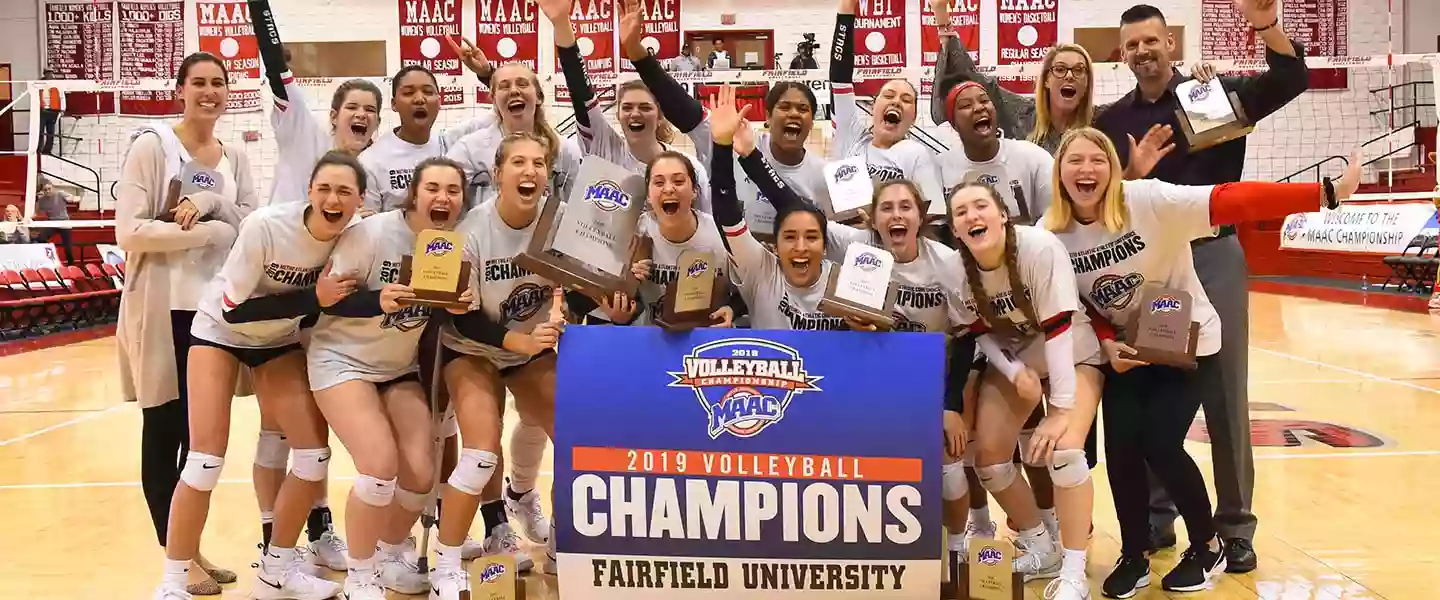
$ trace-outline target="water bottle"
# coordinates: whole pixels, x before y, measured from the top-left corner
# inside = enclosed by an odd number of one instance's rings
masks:
[[[1362,274],[1362,291],[1367,292],[1369,288],[1368,281],[1368,274]]]

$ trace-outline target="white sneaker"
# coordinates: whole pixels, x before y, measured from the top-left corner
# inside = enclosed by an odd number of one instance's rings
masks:
[[[403,557],[404,561],[412,565],[417,565],[419,556],[416,537],[412,535],[406,538],[399,546],[399,554]]]
[[[514,558],[518,572],[529,572],[535,564],[531,556],[519,547],[519,538],[508,523],[502,523],[495,528],[485,540],[484,545],[484,556],[507,554]]]
[[[375,571],[361,571],[349,570],[343,586],[342,600],[386,600],[386,593],[384,588],[378,580]]]
[[[193,600],[193,596],[187,592],[183,587],[177,588],[167,588],[163,586],[155,591],[151,600]]]
[[[1084,579],[1073,579],[1062,576],[1051,581],[1046,587],[1043,594],[1044,600],[1090,600],[1091,596],[1088,584]]]
[[[469,598],[472,591],[468,573],[463,569],[451,571],[442,571],[437,569],[432,571],[430,578],[430,600],[462,600],[462,598]]]
[[[324,600],[336,596],[342,589],[342,585],[307,574],[302,563],[298,559],[288,564],[284,572],[278,573],[269,572],[262,566],[256,577],[256,582],[251,593],[256,600]]]
[[[966,524],[965,536],[967,549],[970,538],[974,538],[997,539],[998,527],[993,521],[985,524],[980,524],[972,521]]]
[[[1026,583],[1038,579],[1053,578],[1058,576],[1061,563],[1061,555],[1056,544],[1051,539],[1047,533],[1033,538],[1019,537],[1015,540],[1017,555],[1013,563],[1014,571],[1022,574]]]
[[[325,567],[319,564],[317,557],[309,548],[301,546],[297,546],[296,551],[296,560],[302,570],[309,575],[323,579],[324,571]]]
[[[542,565],[541,572],[550,575],[558,575],[558,565],[556,557],[556,541],[555,528],[553,520],[550,525],[548,540],[546,547],[546,560]]]
[[[480,541],[475,540],[472,536],[467,536],[461,547],[462,560],[469,561],[485,555],[485,545]]]
[[[946,545],[947,543],[947,550],[957,553],[959,563],[964,564],[968,562],[968,546],[969,539],[966,535],[958,534],[947,534]],[[946,559],[948,566],[948,555]]]
[[[539,544],[548,542],[548,535],[550,531],[550,523],[542,508],[541,501],[537,490],[532,489],[517,500],[513,499],[507,489],[504,494],[504,502],[507,515],[512,524],[516,524],[521,535],[533,543]]]
[[[419,573],[416,563],[406,560],[404,552],[381,557],[377,555],[377,562],[378,580],[381,586],[401,594],[415,595],[424,593],[429,586],[428,574]]]
[[[308,544],[308,548],[313,558],[314,563],[334,571],[346,571],[348,563],[348,549],[344,541],[332,531],[324,531],[319,539]]]

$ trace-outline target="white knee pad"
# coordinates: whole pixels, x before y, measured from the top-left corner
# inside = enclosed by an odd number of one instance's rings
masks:
[[[331,450],[327,448],[301,449],[294,449],[294,463],[290,471],[298,478],[310,482],[319,482],[324,480],[327,475]]]
[[[963,498],[968,491],[968,483],[965,471],[965,465],[961,462],[944,464],[942,474],[942,499],[948,501]]]
[[[193,451],[187,453],[186,463],[181,473],[180,479],[190,487],[198,491],[211,492],[218,484],[224,464],[224,458]]]
[[[466,448],[461,451],[458,463],[448,479],[449,485],[459,491],[472,496],[479,496],[493,474],[498,461],[497,455],[492,452]]]
[[[371,506],[379,508],[389,506],[395,497],[397,480],[393,478],[386,480],[382,480],[360,473],[354,480],[353,492],[358,499]]]
[[[1050,477],[1054,486],[1062,488],[1073,488],[1081,485],[1090,479],[1091,475],[1084,450],[1076,449],[1054,451],[1050,465]]]
[[[395,489],[395,496],[402,508],[411,512],[420,512],[427,506],[430,495],[429,492],[416,492],[400,488]]]
[[[1016,477],[1017,471],[1013,463],[1008,461],[999,464],[975,468],[977,475],[981,481],[981,486],[989,492],[994,493],[1005,490],[1012,485]]]
[[[262,430],[259,434],[254,460],[254,464],[262,468],[274,470],[285,470],[290,450],[283,435],[278,432]]]
[[[1022,462],[1029,455],[1034,429],[1025,429],[1020,432],[1018,438],[1018,447]]]

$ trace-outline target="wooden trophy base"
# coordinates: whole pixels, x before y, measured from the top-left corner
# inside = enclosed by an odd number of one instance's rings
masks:
[[[654,324],[668,332],[681,333],[695,329],[713,326],[717,322],[709,316],[727,304],[729,285],[727,275],[714,277],[711,292],[711,303],[709,308],[697,311],[675,312],[674,305],[679,282],[673,281],[667,284],[661,304],[661,313],[653,318]]]
[[[632,242],[629,262],[625,266],[627,271],[618,277],[598,272],[581,261],[569,256],[532,247],[514,258],[514,264],[528,271],[564,287],[580,292],[598,303],[615,292],[621,292],[632,298],[636,298],[640,282],[628,272],[630,265],[649,256],[653,241],[647,237],[637,235]]]
[[[877,330],[886,331],[892,330],[896,321],[892,310],[898,294],[898,286],[891,280],[886,296],[885,308],[878,310],[874,308],[831,296],[836,286],[840,270],[839,265],[832,265],[826,291],[819,304],[818,308],[826,314],[837,317],[856,319],[876,325]]]
[[[1236,117],[1236,121],[1198,133],[1193,130],[1193,126],[1188,116],[1183,108],[1176,109],[1177,118],[1187,142],[1189,153],[1197,152],[1247,136],[1255,130],[1255,126],[1249,123],[1242,105],[1235,91],[1230,91],[1228,95],[1231,107]]]
[[[1198,367],[1196,356],[1200,326],[1198,322],[1191,321],[1188,337],[1187,351],[1183,353],[1159,349],[1140,347],[1135,338],[1138,334],[1138,313],[1136,318],[1132,318],[1127,333],[1125,343],[1136,350],[1136,354],[1123,357],[1152,364],[1167,366],[1188,370],[1192,370]]]
[[[461,265],[456,291],[452,292],[429,290],[414,290],[415,297],[398,300],[397,303],[405,306],[416,305],[438,308],[459,310],[469,308],[470,303],[459,301],[459,297],[469,288],[472,265],[467,261],[463,261]],[[403,285],[409,285],[412,280],[412,268],[413,256],[402,256],[399,280]]]
[[[970,593],[970,579],[968,565],[963,563],[956,570],[952,570],[952,581],[942,582],[940,592],[940,600],[972,600],[973,598]],[[1024,600],[1024,579],[1022,573],[1012,573],[1011,587],[1013,591],[1012,600]]]

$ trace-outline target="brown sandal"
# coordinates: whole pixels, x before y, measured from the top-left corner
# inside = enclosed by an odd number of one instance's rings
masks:
[[[218,582],[212,578],[208,578],[200,582],[187,584],[186,592],[194,596],[217,596],[221,594],[223,590]]]

